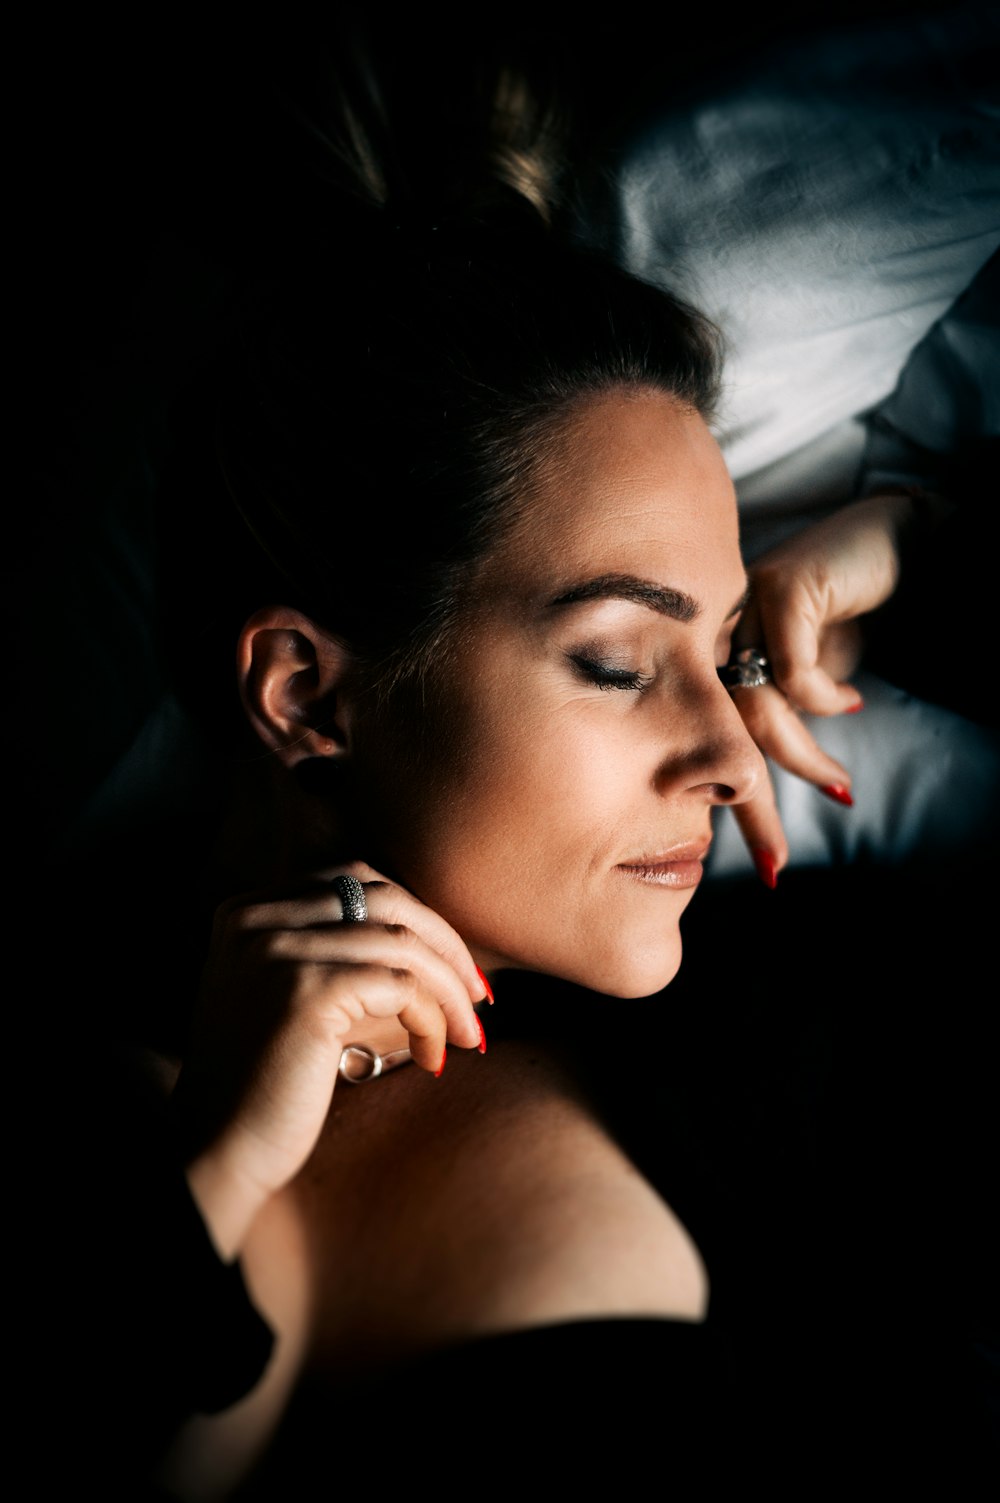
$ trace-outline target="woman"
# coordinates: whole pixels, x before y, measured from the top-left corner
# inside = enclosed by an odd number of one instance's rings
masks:
[[[158,1139],[121,1132],[120,1083],[85,1082],[87,1123],[106,1111],[109,1143],[126,1161],[85,1211],[96,1232],[89,1319],[112,1376],[94,1431],[105,1458],[140,1426],[144,1465],[179,1419],[208,1406],[239,1433],[226,1468],[223,1440],[191,1426],[175,1460],[180,1492],[236,1481],[253,1467],[305,1372],[354,1394],[365,1377],[464,1340],[597,1316],[652,1316],[682,1344],[706,1310],[707,1278],[691,1235],[594,1117],[557,1050],[498,1035],[482,1058],[486,978],[512,971],[629,999],[664,988],[680,965],[680,921],[701,876],[714,806],[748,799],[763,782],[763,763],[720,676],[746,592],[732,488],[706,424],[718,378],[713,334],[693,312],[549,233],[535,176],[478,163],[436,199],[379,188],[369,152],[346,143],[366,170],[326,191],[334,230],[273,265],[248,289],[212,369],[180,418],[170,483],[162,498],[164,641],[178,695],[209,730],[219,801],[196,809],[192,841],[172,860],[150,843],[124,875],[138,902],[100,902],[116,914],[113,946],[89,929],[111,1030],[159,1047],[154,1090],[169,1099]],[[361,882],[367,916],[348,923],[334,877]],[[496,131],[521,129],[513,84],[501,82]],[[190,966],[216,913],[198,1009]],[[346,1078],[379,1057],[381,1075],[354,1088]]]
[[[156,912],[162,975],[143,965],[142,1028],[167,1018],[181,1068],[160,1070],[166,1110],[134,1156],[139,1175],[121,1222],[141,1230],[97,1284],[95,1338],[111,1315],[115,1399],[147,1425],[149,1384],[162,1405],[153,1433],[205,1408],[219,1417],[186,1425],[159,1476],[172,1496],[284,1490],[334,1452],[339,1483],[363,1479],[385,1428],[422,1460],[443,1444],[465,1460],[477,1428],[462,1406],[475,1384],[518,1375],[520,1407],[504,1478],[511,1481],[548,1425],[547,1384],[608,1435],[570,1448],[580,1478],[618,1462],[623,1426],[662,1426],[669,1453],[713,1465],[706,1443],[720,1431],[747,1456],[724,1360],[705,1325],[709,1276],[685,1222],[605,1126],[577,1058],[610,1015],[585,997],[647,999],[672,982],[681,960],[680,921],[699,883],[715,809],[768,798],[762,758],[744,726],[726,668],[746,594],[732,487],[707,425],[717,378],[711,331],[687,308],[549,236],[530,174],[523,192],[492,176],[433,214],[374,190],[339,221],[343,244],[321,244],[257,292],[198,402],[164,513],[184,560],[165,633],[179,693],[210,720],[218,749],[230,724],[218,674],[236,642],[239,712],[255,738],[237,758],[218,754],[227,805],[200,890],[199,915],[216,913],[197,1013],[169,962],[179,936],[169,909]],[[487,1051],[480,1008],[496,977],[535,1005],[530,1028],[500,1021]],[[642,1056],[662,1049],[663,1018],[641,1008],[613,1025]],[[144,1317],[131,1329],[121,1279]],[[569,1039],[549,1038],[553,1018],[571,1026]]]
[[[699,1319],[707,1299],[703,1267],[681,1224],[550,1075],[449,1058],[446,1047],[486,1050],[479,1017],[491,978],[509,969],[547,975],[614,997],[645,997],[668,985],[681,961],[680,919],[700,880],[715,807],[753,797],[765,772],[722,676],[746,593],[732,486],[705,421],[715,382],[711,342],[695,315],[548,239],[513,203],[513,220],[397,229],[376,222],[366,246],[373,296],[359,275],[358,333],[373,357],[357,362],[340,300],[259,320],[243,383],[228,371],[218,441],[227,486],[280,573],[238,632],[238,670],[243,708],[264,747],[248,802],[260,827],[252,862],[217,920],[204,1007],[172,1101],[193,1193],[221,1255],[253,1263],[263,1227],[291,1221],[341,1274],[320,1291],[303,1271],[314,1358],[348,1370],[478,1334],[609,1313]],[[433,1281],[361,1277],[385,1241],[343,1215],[360,1171],[325,1128],[332,1094],[347,1123],[376,1112],[367,1174],[386,1178],[384,1130],[419,1111],[440,1169],[441,1135],[458,1159],[421,1212],[399,1213],[398,1146],[392,1148],[396,1250],[406,1246]],[[459,1098],[497,1156],[485,1207],[464,1204],[466,1135],[453,1121]],[[337,1071],[345,1050],[351,1069],[372,1057],[419,1066],[342,1103]],[[352,923],[334,879],[346,873],[362,884],[365,920]],[[299,1206],[293,1186],[307,1162],[322,1169],[323,1195]],[[353,389],[320,375],[335,348]],[[409,1173],[427,1173],[428,1145],[421,1141]],[[529,1269],[518,1266],[526,1238],[539,1247]],[[422,1074],[446,1077],[430,1098]]]

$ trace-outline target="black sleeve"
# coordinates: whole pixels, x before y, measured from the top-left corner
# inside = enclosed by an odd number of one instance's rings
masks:
[[[124,1087],[121,1061],[89,1067],[77,1059],[74,1069],[87,1082],[67,1092],[61,1170],[49,1188],[43,1225],[47,1254],[38,1261],[47,1320],[39,1350],[38,1414],[61,1451],[57,1462],[109,1489],[113,1482],[131,1496],[142,1497],[162,1453],[183,1422],[195,1413],[223,1410],[249,1392],[263,1374],[272,1350],[274,1336],[249,1297],[239,1266],[219,1259],[171,1146],[162,1105],[136,1112],[135,1091]]]
[[[478,1479],[488,1479],[490,1496],[517,1496],[526,1489],[556,1496],[640,1496],[666,1479],[697,1476],[700,1490],[733,1478],[727,1463],[736,1455],[744,1465],[750,1432],[742,1420],[741,1397],[728,1346],[714,1327],[669,1320],[625,1317],[582,1319],[462,1341],[369,1376],[355,1372],[340,1382],[316,1372],[299,1386],[271,1449],[238,1499],[244,1503],[310,1496],[317,1477],[329,1477],[330,1495],[364,1493],[374,1478],[407,1466],[428,1468],[437,1496],[456,1497]],[[391,1416],[397,1432],[388,1445],[372,1442],[372,1417]]]
[[[982,725],[997,726],[995,700],[984,677],[982,655],[969,645],[989,641],[994,594],[996,476],[1000,447],[1000,254],[995,251],[967,288],[911,353],[893,393],[866,416],[867,442],[857,490],[861,496],[911,487],[918,494],[914,522],[903,539],[901,579],[893,598],[867,621],[868,668],[919,698],[942,705]]]

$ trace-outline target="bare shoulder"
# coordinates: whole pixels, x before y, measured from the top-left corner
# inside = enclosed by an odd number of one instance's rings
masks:
[[[353,1351],[389,1355],[465,1337],[578,1318],[633,1314],[700,1321],[707,1306],[708,1282],[698,1250],[677,1216],[615,1143],[553,1062],[527,1045],[510,1043],[484,1057],[458,1057],[440,1082],[410,1070],[357,1090],[334,1111],[317,1153],[295,1187],[295,1202],[311,1247],[310,1268],[321,1271],[314,1292],[317,1350],[348,1356]]]
[[[485,1057],[456,1055],[439,1082],[410,1067],[361,1087],[339,1086],[321,1142],[295,1183],[272,1202],[255,1226],[243,1261],[249,1287],[278,1336],[275,1358],[258,1389],[226,1413],[189,1424],[165,1471],[180,1497],[221,1498],[264,1450],[304,1370],[336,1381],[457,1340],[576,1319],[637,1315],[697,1321],[706,1312],[707,1280],[699,1253],[681,1222],[604,1130],[552,1059],[522,1044],[502,1044]]]

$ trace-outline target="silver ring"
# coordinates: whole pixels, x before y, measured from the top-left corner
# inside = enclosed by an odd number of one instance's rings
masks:
[[[331,884],[342,904],[344,922],[363,923],[368,919],[367,905],[363,886],[355,877],[348,875],[338,875]]]
[[[409,1062],[412,1058],[411,1049],[404,1047],[382,1055],[368,1045],[358,1044],[344,1046],[338,1068],[340,1078],[353,1085],[363,1083],[377,1078],[384,1072]]]
[[[770,665],[766,656],[760,648],[750,647],[741,650],[734,654],[721,673],[724,682],[728,688],[753,688],[765,686],[771,682]]]
[[[366,1045],[348,1045],[343,1049],[338,1069],[340,1077],[351,1084],[363,1083],[379,1076],[383,1069],[383,1057]],[[361,1067],[356,1073],[352,1072],[351,1065],[354,1061]]]

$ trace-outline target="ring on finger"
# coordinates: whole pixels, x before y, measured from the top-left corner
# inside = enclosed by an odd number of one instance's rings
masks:
[[[747,647],[736,652],[721,671],[722,680],[728,688],[756,688],[772,683],[769,660],[760,647]]]
[[[357,878],[344,874],[334,878],[331,885],[340,899],[342,906],[342,921],[352,923],[365,923],[368,917],[367,905],[363,886]]]

